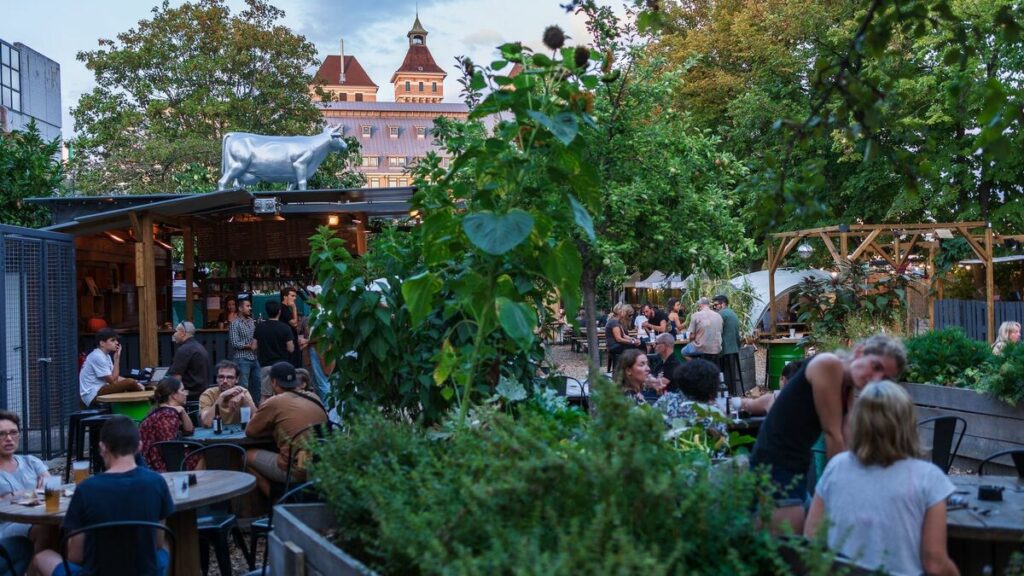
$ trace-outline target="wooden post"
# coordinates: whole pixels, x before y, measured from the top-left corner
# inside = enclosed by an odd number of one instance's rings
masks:
[[[849,257],[848,240],[849,236],[848,232],[840,232],[840,255],[844,262],[844,264],[848,263]]]
[[[152,367],[157,365],[158,356],[157,345],[156,292],[153,232],[153,220],[151,215],[147,213],[140,216],[138,229],[139,237],[135,245],[135,260],[136,282],[138,294],[138,307],[140,350],[140,367]]]
[[[937,290],[941,290],[941,279],[936,278],[935,260],[936,250],[935,246],[929,246],[928,267],[929,276],[936,285]],[[927,294],[928,304],[929,330],[935,330],[935,310],[936,297],[930,292]]]
[[[774,256],[774,241],[769,237],[768,248],[768,270],[769,274],[768,278],[769,296],[769,337],[774,337],[775,329],[776,312],[775,291],[775,285],[774,276],[776,268],[776,264]]]
[[[355,229],[356,253],[359,255],[364,255],[367,250],[367,237],[366,228],[364,223],[367,217],[366,214],[360,214],[358,218],[355,221]]]
[[[984,260],[986,268],[985,272],[986,284],[987,320],[987,337],[990,344],[994,342],[995,338],[995,319],[994,296],[994,273],[993,248],[993,232],[991,223],[987,223],[985,231],[984,246],[985,255]]]
[[[185,281],[185,293],[186,297],[184,319],[190,322],[194,322],[194,310],[192,289],[194,277],[194,238],[190,220],[183,226],[183,257]]]

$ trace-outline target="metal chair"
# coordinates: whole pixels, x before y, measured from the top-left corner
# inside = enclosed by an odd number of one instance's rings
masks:
[[[84,409],[73,412],[68,416],[68,432],[67,463],[64,474],[64,483],[69,483],[72,466],[70,462],[84,460],[86,443],[85,435],[93,429],[89,426],[83,423],[85,419],[106,414],[106,409]]]
[[[313,490],[314,482],[307,481],[286,492],[275,502],[275,506],[288,503],[311,502],[319,500],[319,495]],[[253,559],[255,557],[259,538],[266,539],[272,528],[273,507],[270,515],[255,521],[250,525],[251,533],[250,547]],[[266,545],[260,574],[265,574],[267,565],[268,548]]]
[[[293,467],[295,464],[296,456],[299,451],[295,449],[305,436],[312,432],[314,436],[314,441],[319,442],[323,442],[328,439],[336,430],[340,430],[340,425],[330,420],[312,424],[298,431],[292,438],[287,467],[286,470],[286,481],[284,487],[284,493],[289,492],[291,488]],[[314,453],[312,456],[314,462],[318,459],[317,455]]]
[[[0,559],[4,560],[0,568],[0,576],[17,576],[24,573],[27,569],[33,554],[33,542],[26,537],[20,536],[12,536],[8,537],[0,538]]]
[[[966,419],[956,416],[938,416],[921,420],[917,426],[922,426],[929,423],[933,425],[932,448],[931,461],[947,474],[957,455],[967,427]],[[952,443],[956,436],[956,444]],[[959,428],[959,434],[955,431]]]
[[[197,512],[197,529],[200,541],[200,556],[201,566],[204,574],[208,574],[210,561],[209,550],[211,545],[214,549],[221,574],[231,574],[232,570],[228,539],[230,534],[246,559],[250,570],[254,568],[254,553],[248,549],[240,529],[237,524],[237,517],[229,511],[229,502],[215,505],[201,507]],[[246,450],[239,445],[227,443],[204,446],[189,453],[188,458],[182,461],[178,469],[184,471],[191,460],[193,462],[203,461],[206,469],[246,472]]]
[[[95,554],[96,573],[106,576],[131,576],[144,574],[139,565],[140,552],[147,541],[152,545],[152,549],[155,555],[156,547],[152,530],[158,530],[164,533],[170,546],[169,557],[169,573],[176,574],[173,554],[176,544],[174,531],[159,522],[133,521],[117,521],[96,524],[71,531],[62,537],[60,549],[65,574],[71,574],[67,553],[67,544],[69,539],[80,534],[89,534],[95,549],[104,552]],[[148,537],[139,538],[139,531],[144,531]]]
[[[1024,478],[1024,449],[1010,449],[997,452],[986,457],[978,466],[978,475],[983,475],[985,465],[994,460],[1003,456],[1010,455],[1019,478]]]
[[[166,471],[172,471],[181,470],[186,459],[192,453],[202,448],[202,444],[193,441],[181,440],[169,440],[154,443],[152,446],[156,448],[164,462]]]

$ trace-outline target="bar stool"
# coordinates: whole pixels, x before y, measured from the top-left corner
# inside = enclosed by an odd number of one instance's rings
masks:
[[[103,407],[98,409],[84,409],[79,411],[73,412],[69,415],[68,430],[67,463],[65,469],[64,482],[69,484],[72,465],[73,461],[85,459],[85,433],[87,428],[82,425],[82,421],[87,418],[107,413],[109,411]]]
[[[105,423],[114,416],[108,413],[88,417],[81,420],[81,425],[88,434],[89,438],[90,474],[94,475],[105,471],[105,465],[100,454],[99,446],[100,436],[100,430]]]

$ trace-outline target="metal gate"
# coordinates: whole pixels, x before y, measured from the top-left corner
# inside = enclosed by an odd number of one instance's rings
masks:
[[[3,272],[0,276],[0,297],[4,301],[0,311],[0,348],[4,353],[0,358],[0,409],[14,411],[21,419],[20,451],[37,454],[47,460],[64,451],[66,443],[65,423],[69,413],[77,408],[77,331],[75,254],[73,236],[11,226],[0,225],[0,254],[3,258]]]

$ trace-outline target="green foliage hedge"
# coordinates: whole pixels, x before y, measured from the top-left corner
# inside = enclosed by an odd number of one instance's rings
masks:
[[[417,424],[387,419],[375,411],[352,419],[346,431],[319,448],[322,458],[312,468],[338,524],[337,545],[383,574],[786,574],[791,572],[778,553],[779,544],[760,525],[772,512],[767,478],[726,466],[711,466],[707,460],[678,450],[663,438],[665,431],[660,415],[647,408],[634,408],[606,382],[597,395],[597,415],[590,420],[577,410],[546,410],[538,399],[519,404],[515,416],[487,406],[472,410],[471,425],[427,429]],[[808,557],[831,560],[818,549]]]
[[[987,343],[971,339],[959,327],[929,332],[907,340],[908,363],[905,379],[910,382],[938,384],[969,388],[992,395],[1010,404],[1017,404],[1024,400],[1024,344],[1008,344],[1000,355],[994,355]]]

